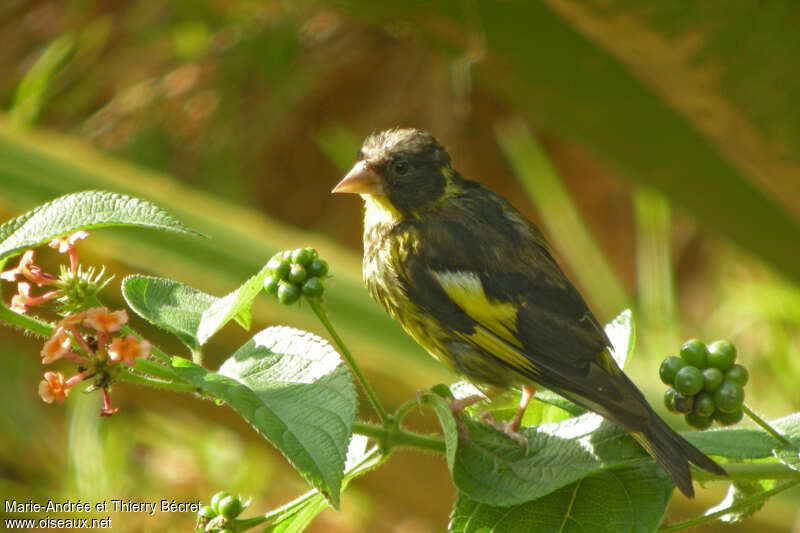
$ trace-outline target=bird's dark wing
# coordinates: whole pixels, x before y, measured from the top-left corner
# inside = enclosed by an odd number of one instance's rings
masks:
[[[409,298],[467,341],[474,344],[524,375],[553,388],[573,387],[593,373],[592,367],[614,365],[606,349],[609,341],[582,298],[557,265],[541,232],[502,198],[481,187],[473,187],[425,218],[409,222],[403,230],[415,234],[413,257],[404,262],[405,266],[399,277]]]

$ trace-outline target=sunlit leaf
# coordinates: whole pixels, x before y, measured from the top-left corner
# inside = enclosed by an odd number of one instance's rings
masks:
[[[673,485],[664,473],[653,463],[626,466],[589,476],[535,500],[511,507],[500,507],[483,504],[471,499],[462,493],[458,495],[451,517],[449,529],[452,533],[516,533],[526,531],[572,533],[596,532],[605,533],[653,532],[662,520],[673,491]]]
[[[346,456],[356,409],[356,397],[349,371],[338,355],[326,341],[306,332],[286,327],[271,327],[258,333],[223,364],[217,374],[181,358],[173,358],[173,366],[183,378],[196,385],[204,392],[224,401],[281,451],[302,475],[325,495],[333,506],[338,508]]]
[[[43,244],[54,237],[77,231],[112,226],[138,226],[191,235],[200,234],[182,224],[156,205],[144,200],[114,193],[98,191],[87,191],[65,195],[9,221],[0,226],[0,259]]]

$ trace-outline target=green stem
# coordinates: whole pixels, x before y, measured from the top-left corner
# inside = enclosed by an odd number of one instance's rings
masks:
[[[286,504],[265,514],[248,519],[240,520],[236,520],[236,531],[243,531],[255,527],[269,521],[273,525],[292,517],[302,510],[310,501],[319,495],[318,490],[313,490],[306,493]],[[351,480],[364,474],[374,468],[387,458],[387,454],[381,452],[378,448],[374,448],[364,456],[360,463],[346,472],[342,487],[343,490]]]
[[[203,366],[203,356],[202,349],[198,347],[199,348],[192,348],[190,349],[193,363],[194,363],[200,366]]]
[[[692,473],[693,480],[701,482],[712,481],[724,481],[728,482],[742,480],[787,479],[800,481],[800,473],[791,469],[780,463],[726,463],[724,467],[729,476],[720,476],[698,469],[694,469]]]
[[[371,404],[378,415],[384,427],[388,427],[392,424],[391,420],[376,394],[359,367],[354,357],[335,330],[326,313],[318,299],[306,298],[312,309],[329,333],[341,351],[352,371],[360,383],[368,397]]]
[[[445,443],[441,438],[433,436],[424,435],[417,433],[404,430],[394,425],[387,427],[356,421],[353,426],[353,432],[359,434],[369,437],[377,441],[383,449],[388,450],[396,446],[408,447],[431,452],[441,453],[445,453]]]
[[[19,314],[2,304],[0,304],[0,320],[5,322],[12,326],[16,326],[44,337],[50,337],[53,332],[53,327],[47,323],[26,315]]]
[[[735,511],[746,508],[754,504],[765,500],[781,492],[798,485],[800,481],[796,481],[783,484],[763,493],[738,501],[737,503],[726,508],[706,515],[696,517],[696,518],[663,527],[657,530],[658,533],[669,533],[681,530],[701,524],[715,519]]]
[[[743,403],[742,408],[745,414],[783,445],[789,445],[792,443],[771,426],[763,419],[753,411],[745,404]]]

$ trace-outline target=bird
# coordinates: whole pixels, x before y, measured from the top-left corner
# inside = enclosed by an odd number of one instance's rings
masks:
[[[535,386],[546,388],[626,429],[657,462],[686,497],[695,496],[689,463],[717,475],[726,476],[725,470],[682,437],[657,415],[640,391],[615,362],[608,337],[578,291],[561,270],[542,231],[502,197],[455,170],[448,152],[430,133],[413,128],[396,128],[370,134],[361,145],[355,164],[331,192],[359,194],[364,201],[363,256],[363,278],[368,292],[425,351],[490,395],[516,387],[522,387],[520,407],[513,419],[500,429],[523,445],[526,440],[517,430]],[[484,397],[477,396],[453,401],[454,412]]]

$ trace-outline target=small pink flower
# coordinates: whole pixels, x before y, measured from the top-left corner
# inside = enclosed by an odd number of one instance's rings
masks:
[[[78,257],[75,243],[79,240],[84,239],[90,235],[85,231],[79,229],[79,231],[66,235],[54,238],[50,241],[49,246],[57,249],[59,253],[68,253],[70,260],[70,266],[72,274],[76,274],[78,266]]]
[[[70,234],[57,237],[53,239],[49,242],[49,246],[57,249],[59,253],[67,253],[74,248],[76,242],[84,239],[89,236],[88,232],[81,230]]]
[[[109,359],[113,362],[123,362],[129,366],[133,366],[137,357],[147,358],[150,354],[151,344],[146,340],[139,341],[135,335],[130,334],[124,337],[116,337],[112,339],[111,345],[108,350]]]
[[[86,316],[86,311],[83,311],[69,315],[68,315],[60,320],[57,325],[60,328],[68,328],[80,325]]]
[[[61,328],[57,328],[51,338],[47,341],[45,343],[40,353],[42,360],[42,364],[49,364],[69,354],[70,354],[71,341],[70,337],[66,334],[65,330]]]
[[[18,276],[24,278],[40,286],[52,284],[57,281],[56,277],[43,271],[38,265],[34,264],[34,250],[27,250],[22,256],[17,267],[0,273],[0,279],[11,282],[17,281]]]
[[[119,331],[122,325],[128,322],[128,317],[125,310],[117,310],[110,313],[106,307],[98,307],[87,310],[85,319],[83,321],[83,325],[94,329],[99,332],[109,333]]]
[[[39,395],[43,401],[49,404],[54,402],[63,403],[69,393],[69,386],[65,381],[62,373],[49,371],[44,373],[44,378],[39,385]]]
[[[29,283],[25,282],[18,282],[18,292],[12,296],[10,308],[17,313],[24,314],[26,311],[28,306],[36,306],[48,301],[57,295],[57,291],[53,290],[39,296],[31,296],[30,291],[31,287]]]

